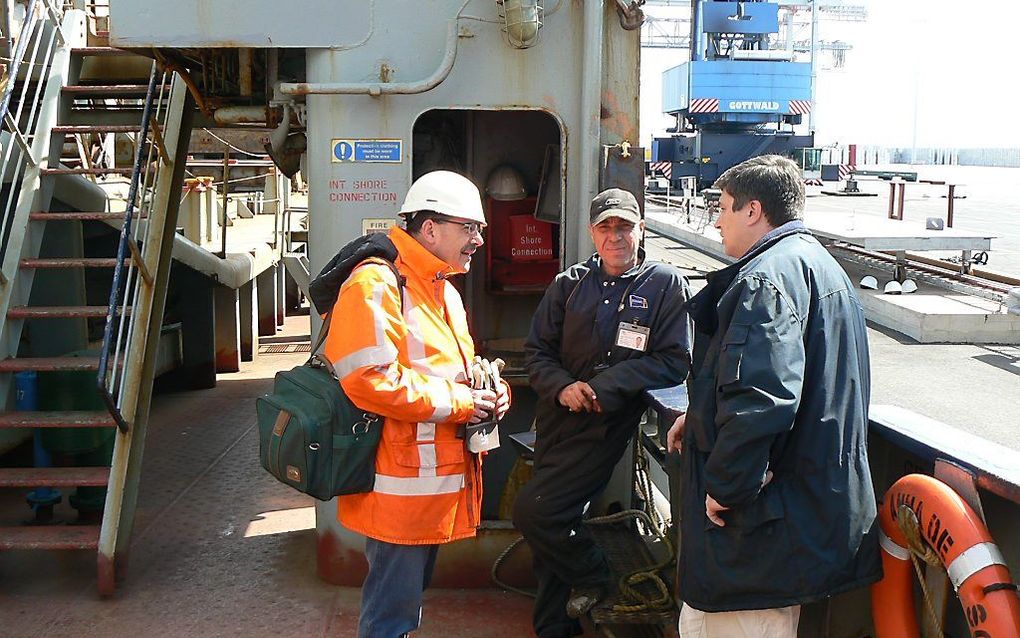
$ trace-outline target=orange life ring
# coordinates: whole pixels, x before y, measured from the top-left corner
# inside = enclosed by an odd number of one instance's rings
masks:
[[[919,632],[913,597],[913,571],[905,536],[897,523],[897,511],[904,504],[916,514],[922,538],[941,559],[958,594],[973,638],[1020,638],[1020,600],[1002,555],[979,516],[949,486],[930,476],[913,474],[902,477],[887,491],[879,512],[884,578],[871,588],[872,608],[877,638],[916,638]]]

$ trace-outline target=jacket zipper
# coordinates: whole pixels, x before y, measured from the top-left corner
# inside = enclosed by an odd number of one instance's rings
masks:
[[[466,440],[465,442],[465,451],[467,455],[467,463],[468,467],[465,473],[465,495],[469,524],[477,527],[480,523],[480,519],[476,522],[476,515],[474,505],[475,498],[474,493],[476,487],[479,483],[475,475],[480,469],[479,456],[466,450]],[[465,380],[470,382],[471,377],[470,370],[470,364],[461,346],[460,341],[451,321],[445,301],[445,286],[442,300],[436,299],[442,308],[444,321],[457,348],[462,363],[464,367]],[[439,273],[433,283],[442,281],[445,285],[445,278]]]

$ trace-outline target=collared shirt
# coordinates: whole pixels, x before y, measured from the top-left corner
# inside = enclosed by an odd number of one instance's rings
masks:
[[[780,235],[795,230],[808,229],[801,219],[795,219],[771,230],[753,244],[749,250],[744,254],[749,254],[772,239]]]
[[[605,354],[603,361],[608,361],[610,351],[615,341],[617,329],[620,322],[621,305],[626,303],[624,296],[631,287],[637,274],[641,272],[644,265],[643,255],[641,255],[637,264],[619,276],[613,276],[606,273],[602,266],[601,259],[597,260],[599,267],[591,274],[595,277],[602,294],[594,316],[595,328],[600,340],[601,350]]]
[[[547,427],[553,421],[558,422],[570,413],[555,401],[562,388],[578,380],[587,381],[596,392],[606,415],[617,412],[607,423],[630,423],[630,417],[639,418],[643,403],[634,400],[645,389],[673,386],[685,378],[689,363],[689,335],[685,308],[688,290],[681,274],[673,266],[648,260],[617,278],[607,277],[601,269],[600,259],[593,257],[562,272],[547,290],[535,314],[525,347],[529,377],[533,388],[542,401],[538,416],[540,427]],[[636,324],[648,330],[647,346],[639,350],[615,344],[617,331],[621,322]]]

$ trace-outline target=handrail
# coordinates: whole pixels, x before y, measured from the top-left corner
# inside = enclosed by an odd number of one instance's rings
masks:
[[[3,94],[2,103],[0,103],[0,121],[5,120],[8,113],[10,101],[14,91],[17,78],[27,47],[31,30],[35,28],[35,11],[41,0],[31,0],[25,15],[25,19],[18,37],[16,47],[8,73],[9,80]]]
[[[897,406],[872,404],[869,408],[869,433],[877,436],[927,462],[945,458],[975,474],[976,486],[1020,505],[1020,458],[1015,451],[971,433]],[[660,464],[665,465],[665,432],[675,419],[688,409],[688,395],[684,384],[670,388],[644,391],[643,400],[658,416],[660,426],[657,436],[659,450],[648,450]]]
[[[30,0],[11,62],[8,84],[5,88],[0,106],[0,127],[11,134],[11,142],[1,149],[0,176],[10,180],[11,186],[2,205],[0,228],[0,264],[4,264],[8,252],[19,193],[19,189],[12,187],[21,180],[27,167],[36,165],[41,158],[33,157],[27,142],[42,108],[43,81],[57,51],[55,44],[59,25],[54,22],[62,17],[57,11],[40,11],[41,5],[48,0]],[[33,67],[38,67],[39,81],[35,83],[34,91],[30,91],[32,71]],[[29,68],[24,81],[19,82],[19,78],[26,63]],[[52,28],[47,35],[44,27],[48,24]],[[12,114],[11,109],[12,102],[16,107]]]
[[[126,266],[126,260],[131,255],[141,253],[137,250],[131,250],[130,243],[136,241],[132,234],[132,222],[140,188],[144,194],[145,186],[141,183],[144,175],[148,175],[146,168],[147,159],[152,156],[152,147],[147,142],[157,83],[163,76],[153,64],[142,114],[141,130],[137,139],[137,151],[127,198],[127,204],[117,252],[117,259],[112,284],[97,378],[97,388],[112,417],[121,431],[125,433],[129,431],[129,426],[122,414],[114,394],[117,385],[110,382],[111,369],[118,366],[110,366],[110,354],[114,347],[114,330],[115,322],[123,327],[126,319],[127,305],[121,308],[121,282],[125,283],[125,295],[129,294],[131,268]],[[125,331],[121,328],[118,335],[123,336]],[[120,355],[117,347],[115,355]],[[144,268],[140,263],[135,265]]]

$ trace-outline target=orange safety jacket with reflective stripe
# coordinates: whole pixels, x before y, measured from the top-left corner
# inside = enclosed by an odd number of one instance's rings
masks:
[[[358,407],[385,417],[377,454],[375,486],[373,492],[338,497],[338,520],[348,529],[378,540],[399,544],[436,544],[473,536],[479,524],[482,492],[480,456],[467,452],[463,439],[457,438],[457,426],[468,421],[474,411],[466,370],[475,355],[461,296],[446,277],[454,273],[452,267],[429,252],[405,231],[394,227],[388,234],[399,252],[395,265],[405,279],[402,313],[395,275],[384,262],[370,258],[357,267],[341,288],[324,348],[348,397]]]

